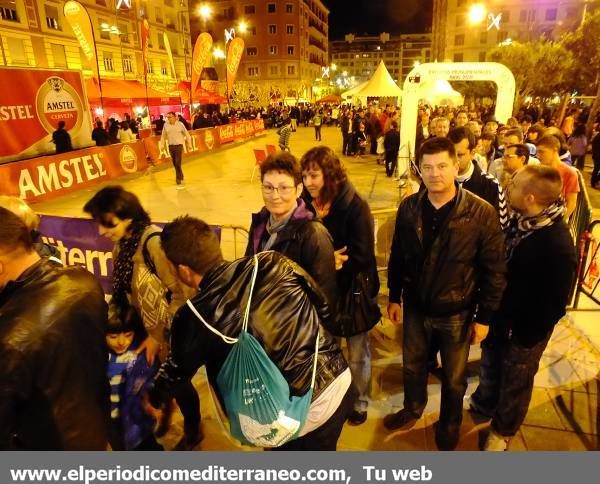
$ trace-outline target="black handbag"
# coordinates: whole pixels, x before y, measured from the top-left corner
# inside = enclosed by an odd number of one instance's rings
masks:
[[[334,328],[330,328],[333,335],[340,337],[349,337],[369,331],[376,324],[380,321],[382,315],[377,300],[377,296],[379,289],[379,284],[377,279],[373,280],[366,272],[362,272],[355,275],[346,287],[341,288],[337,303],[337,314],[335,319]]]

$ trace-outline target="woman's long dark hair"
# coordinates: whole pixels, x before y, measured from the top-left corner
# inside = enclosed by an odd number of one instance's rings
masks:
[[[320,193],[320,200],[325,203],[331,202],[339,194],[341,187],[347,180],[347,175],[337,155],[331,148],[324,146],[318,146],[307,151],[300,160],[302,171],[309,170],[313,168],[317,168],[322,170],[324,178],[324,185]]]

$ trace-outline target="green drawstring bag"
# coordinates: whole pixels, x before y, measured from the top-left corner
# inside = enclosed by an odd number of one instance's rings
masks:
[[[319,334],[317,333],[311,385],[309,391],[301,397],[291,396],[289,385],[278,368],[271,360],[258,341],[247,331],[252,295],[258,271],[258,258],[254,255],[254,266],[250,290],[243,320],[242,329],[237,339],[225,336],[207,323],[188,299],[187,304],[199,320],[210,330],[221,337],[225,343],[234,345],[224,363],[217,377],[217,385],[225,405],[225,411],[229,420],[231,435],[243,444],[261,447],[277,447],[297,437],[305,422],[311,402],[316,374]]]

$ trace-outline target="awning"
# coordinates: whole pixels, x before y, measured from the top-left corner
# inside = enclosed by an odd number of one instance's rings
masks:
[[[193,96],[193,100],[194,104],[227,104],[227,100],[225,97],[210,91],[198,85]],[[191,88],[191,83],[188,81],[180,81],[176,87],[181,97],[183,103],[189,103],[189,92]]]
[[[316,103],[320,104],[321,103],[332,103],[339,104],[341,101],[341,96],[335,95],[336,94],[333,94],[326,96],[316,101]]]
[[[138,105],[146,105],[147,103],[151,106],[170,105],[176,105],[181,104],[181,99],[179,95],[161,92],[147,86],[136,80],[101,79],[102,91],[102,99],[105,107],[114,107]],[[96,104],[100,104],[100,91],[98,83],[96,79],[88,79],[86,82],[87,95],[90,102]]]

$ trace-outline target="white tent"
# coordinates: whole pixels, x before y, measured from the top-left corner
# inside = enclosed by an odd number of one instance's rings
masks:
[[[341,94],[341,97],[344,99],[352,97],[356,95],[356,93],[366,86],[368,81],[366,81],[348,90]]]
[[[439,79],[422,83],[418,89],[420,99],[425,99],[431,106],[441,105],[445,105],[453,107],[462,105],[464,102],[464,97],[458,92],[454,90],[448,81]]]
[[[360,98],[368,97],[401,97],[402,91],[394,81],[388,71],[383,61],[380,62],[372,77],[362,89],[354,94]]]

